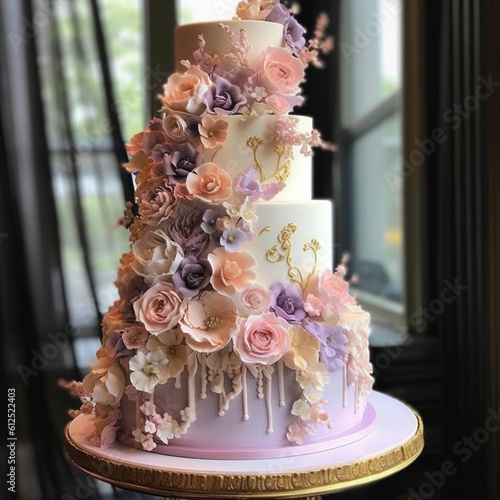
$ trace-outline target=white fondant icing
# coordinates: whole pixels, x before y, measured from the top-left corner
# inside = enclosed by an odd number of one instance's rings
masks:
[[[277,281],[289,284],[288,267],[286,261],[275,263],[269,262],[266,256],[267,252],[275,246],[280,250],[278,239],[280,232],[290,223],[294,223],[298,228],[291,238],[292,248],[291,256],[294,264],[300,268],[306,274],[311,271],[314,265],[314,255],[311,251],[304,252],[304,245],[314,239],[318,240],[320,245],[318,256],[317,269],[332,269],[332,234],[333,230],[332,213],[332,203],[327,200],[313,200],[308,202],[273,203],[258,203],[257,208],[258,220],[255,231],[256,235],[263,228],[269,225],[270,229],[257,238],[244,244],[241,249],[251,254],[257,260],[256,274],[257,272],[256,282],[262,285],[268,286]]]
[[[230,116],[218,116],[214,118],[226,121],[229,125],[227,138],[221,149],[217,148],[205,150],[205,159],[210,161],[215,153],[214,162],[229,173],[233,179],[239,174],[255,165],[253,149],[246,144],[251,137],[258,137],[264,141],[257,151],[257,156],[266,177],[272,176],[277,169],[279,157],[275,151],[276,144],[271,138],[278,116],[246,117],[239,115]],[[285,181],[286,187],[274,197],[273,202],[282,201],[307,201],[312,199],[312,176],[311,157],[307,157],[301,154],[299,146],[293,146],[294,158],[290,160],[290,177]],[[309,133],[312,128],[312,121],[310,117],[294,116],[297,121],[297,130],[302,133]],[[267,182],[276,182],[276,179],[271,179]],[[283,158],[279,164],[286,163]]]
[[[198,50],[198,35],[203,35],[206,43],[205,52],[211,55],[216,53],[220,58],[231,52],[232,46],[227,40],[227,36],[223,29],[215,22],[189,24],[178,26],[175,31],[175,60],[177,65],[176,70],[182,72],[185,68],[181,63],[184,59],[194,63],[193,52]],[[237,38],[239,38],[240,30],[244,29],[251,46],[248,56],[250,65],[258,63],[262,52],[269,47],[284,47],[283,26],[276,23],[242,20],[242,21],[229,20],[222,22],[231,29]]]

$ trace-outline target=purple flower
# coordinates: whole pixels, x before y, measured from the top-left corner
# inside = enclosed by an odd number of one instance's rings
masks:
[[[192,255],[185,258],[181,263],[178,270],[172,277],[172,282],[177,292],[185,299],[191,299],[196,296],[209,284],[212,273],[212,267],[207,259],[198,259]]]
[[[207,209],[203,215],[201,227],[203,231],[209,235],[213,235],[218,231],[217,226],[217,222],[219,218],[224,217],[225,211],[221,210],[219,212],[213,209]]]
[[[260,180],[260,175],[257,168],[253,166],[243,172],[235,178],[234,185],[234,189],[242,194],[248,198],[252,202],[256,201],[263,195]]]
[[[290,13],[290,12],[284,5],[277,3],[265,19],[265,21],[274,22],[284,25],[284,38],[287,44],[293,49],[299,51],[303,49],[306,42],[304,36],[306,29],[301,25],[297,21]]]
[[[182,248],[185,256],[192,255],[199,257],[207,248],[210,242],[210,236],[202,229],[203,217],[205,213],[205,209],[191,202],[182,202],[172,211],[171,215],[167,220],[166,232],[168,236]]]
[[[315,336],[321,342],[319,356],[320,362],[324,364],[329,372],[333,372],[343,368],[349,351],[345,345],[348,340],[344,332],[344,328],[340,326],[333,327],[326,324],[313,321],[308,321],[305,325],[305,329]]]
[[[204,96],[204,100],[207,106],[208,112],[219,115],[229,115],[237,113],[240,108],[248,101],[243,95],[240,88],[221,77],[217,76],[215,80],[215,84]]]
[[[187,123],[187,127],[185,132],[186,136],[190,138],[191,139],[197,139],[199,136],[199,125],[201,122],[201,117],[197,116],[190,116],[187,120],[186,125]]]
[[[187,175],[204,162],[203,156],[190,144],[173,145],[173,144],[164,143],[154,146],[152,153],[152,158],[154,162],[161,165],[162,174],[169,176],[171,181],[178,183],[185,183]]]
[[[307,314],[304,308],[304,301],[302,297],[302,289],[297,283],[293,283],[287,287],[282,283],[275,281],[270,287],[272,294],[270,309],[274,311],[276,315],[283,318],[291,323],[299,323],[304,320]]]
[[[233,228],[231,229],[226,229],[222,234],[220,241],[221,244],[227,251],[232,253],[238,251],[241,245],[246,242],[253,237],[252,233],[248,231],[244,231],[239,228]]]
[[[124,330],[113,330],[108,336],[104,345],[104,346],[109,353],[111,357],[116,358],[124,357],[130,355],[134,354],[134,351],[127,349],[123,341],[122,337],[125,332]]]
[[[278,182],[274,183],[264,184],[262,194],[262,199],[265,201],[269,201],[271,200],[287,186],[284,182]]]

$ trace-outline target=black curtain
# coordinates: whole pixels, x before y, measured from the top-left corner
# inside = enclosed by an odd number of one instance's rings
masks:
[[[96,317],[99,313],[87,237],[89,228],[83,214],[79,180],[78,150],[73,136],[69,109],[68,88],[61,56],[57,8],[60,2],[20,0],[0,3],[0,322],[2,406],[7,416],[7,394],[15,400],[15,427],[5,431],[4,452],[8,436],[17,438],[7,443],[15,445],[15,491],[8,492],[4,481],[2,498],[19,498],[23,500],[89,498],[132,498],[132,494],[104,487],[69,465],[63,455],[63,428],[68,419],[67,410],[78,404],[56,385],[60,377],[81,379],[74,350],[74,328],[69,318],[61,255],[61,243],[52,178],[40,68],[39,64],[48,64],[39,57],[40,31],[45,30],[50,35],[55,81],[46,84],[56,85],[59,97],[58,110],[68,149],[68,175],[73,191],[73,209],[89,286],[92,291]],[[92,13],[100,62],[100,69],[108,103],[108,113],[117,175],[121,175],[125,199],[131,199],[133,191],[131,178],[118,173],[126,156],[117,115],[103,29],[97,0],[88,3]],[[2,451],[1,470],[5,480],[11,467]],[[95,336],[99,333],[99,325],[96,321]]]

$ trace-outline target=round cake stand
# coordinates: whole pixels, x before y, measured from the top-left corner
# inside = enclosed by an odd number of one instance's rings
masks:
[[[209,460],[174,457],[142,451],[116,443],[111,448],[103,449],[92,446],[89,440],[92,430],[92,416],[84,415],[78,417],[67,426],[65,449],[68,459],[78,467],[92,476],[120,487],[154,495],[188,498],[290,498],[305,497],[311,499],[321,495],[363,485],[388,476],[406,467],[418,457],[424,446],[422,420],[414,411],[399,401],[375,391],[368,399],[377,413],[375,428],[369,435],[354,443],[328,451],[305,455],[294,455],[284,452],[281,458],[254,460]]]

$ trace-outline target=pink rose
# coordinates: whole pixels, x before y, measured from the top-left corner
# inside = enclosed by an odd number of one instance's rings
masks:
[[[203,100],[203,97],[208,90],[210,85],[212,84],[207,74],[203,72],[200,68],[193,66],[183,74],[175,73],[171,75],[164,87],[164,93],[162,97],[163,102],[168,108],[179,111],[184,111],[196,115],[200,115],[206,110],[206,105]]]
[[[241,296],[240,301],[247,313],[254,315],[259,314],[267,310],[271,302],[271,297],[269,291],[265,287],[255,284],[254,284],[242,292]]]
[[[348,283],[340,277],[332,273],[332,271],[326,269],[317,273],[313,276],[304,292],[309,313],[316,316],[320,315],[324,320],[328,320],[334,314],[341,314],[348,307],[356,303],[354,299],[349,293]]]
[[[207,256],[213,270],[211,281],[212,286],[218,291],[226,295],[233,295],[238,290],[243,290],[249,283],[255,279],[256,275],[252,269],[256,264],[255,260],[248,252],[235,252],[229,253],[222,247],[215,250]]]
[[[274,48],[270,47],[263,52],[263,56],[258,73],[261,83],[269,93],[287,96],[296,96],[300,91],[300,84],[304,77],[304,67],[301,61],[295,57],[286,48]]]
[[[186,343],[194,350],[198,352],[213,352],[221,349],[229,343],[232,331],[236,324],[237,315],[236,306],[233,300],[216,292],[203,292],[194,299],[188,301],[184,314],[179,323],[182,331],[187,334]]]
[[[134,309],[137,320],[143,323],[147,331],[154,335],[157,335],[175,327],[182,315],[181,308],[182,302],[180,298],[169,283],[160,282],[148,290],[138,301],[134,303]]]
[[[232,195],[232,180],[230,176],[225,170],[221,169],[214,163],[205,163],[189,174],[186,179],[186,186],[190,194],[204,201],[211,202],[227,200]]]
[[[274,94],[266,98],[265,103],[273,109],[274,113],[280,115],[284,115],[291,111],[292,107],[288,101],[282,97]]]
[[[266,365],[272,364],[279,360],[290,348],[287,322],[271,313],[266,313],[259,316],[251,316],[240,321],[238,329],[233,337],[233,344],[235,349],[243,361],[247,363],[258,363]]]

